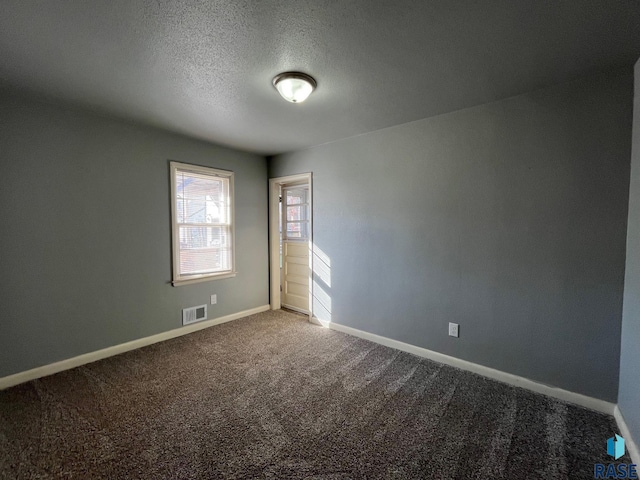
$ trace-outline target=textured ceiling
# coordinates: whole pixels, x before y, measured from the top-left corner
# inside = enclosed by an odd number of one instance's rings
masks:
[[[592,70],[632,64],[640,55],[640,3],[636,0],[457,0],[386,1],[376,0],[214,0],[206,1],[124,0],[0,0],[0,84],[7,84],[218,143],[266,154],[298,149],[503,98],[569,79]],[[272,77],[285,70],[301,70],[317,79],[319,88],[304,104],[294,105],[281,99],[271,83]]]

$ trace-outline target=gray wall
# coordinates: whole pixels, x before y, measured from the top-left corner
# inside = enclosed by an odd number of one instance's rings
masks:
[[[335,322],[613,402],[617,397],[632,117],[633,72],[628,69],[595,75],[509,99],[398,126],[270,159],[270,177],[312,171],[314,184],[314,242],[327,258],[328,282],[318,279],[317,313]],[[447,337],[447,322],[460,323],[460,339]]]
[[[138,126],[84,112],[58,107],[5,90],[0,91],[0,159],[1,169],[0,218],[0,377],[124,342],[181,327],[181,308],[207,303],[211,293],[218,293],[218,305],[209,306],[209,319],[268,304],[267,193],[267,163],[263,157],[231,150],[151,128]],[[237,277],[181,287],[171,287],[169,160],[228,169],[235,171]]]
[[[631,431],[636,443],[640,445],[640,313],[640,60],[635,67],[635,89],[630,191],[625,282],[620,366],[619,407]]]

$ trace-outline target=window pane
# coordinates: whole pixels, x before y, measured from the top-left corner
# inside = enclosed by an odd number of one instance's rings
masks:
[[[304,206],[298,205],[294,206],[288,206],[287,209],[287,221],[295,221],[304,220],[303,216],[304,210]]]
[[[231,269],[231,242],[230,227],[179,227],[179,241],[180,275],[189,275],[227,271]]]
[[[292,205],[297,204],[306,203],[306,194],[307,190],[302,188],[297,189],[295,188],[288,188],[286,191],[286,205]]]
[[[229,179],[209,176],[188,172],[177,172],[176,183],[177,196],[176,201],[177,223],[230,223],[229,206]]]
[[[301,232],[297,231],[288,231],[287,233],[287,237],[288,239],[292,239],[301,238]]]
[[[286,227],[286,238],[295,239],[304,239],[308,238],[308,222],[295,222],[291,223],[287,222]]]

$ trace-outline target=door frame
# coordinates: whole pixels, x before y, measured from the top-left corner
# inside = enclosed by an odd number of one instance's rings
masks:
[[[280,287],[281,283],[280,254],[280,232],[279,228],[280,212],[280,190],[282,186],[297,184],[297,185],[306,184],[309,186],[309,239],[308,243],[309,253],[309,309],[308,314],[311,321],[313,317],[313,207],[313,195],[312,172],[305,173],[274,178],[269,179],[269,247],[270,269],[270,306],[272,310],[277,310],[281,308],[281,294]]]

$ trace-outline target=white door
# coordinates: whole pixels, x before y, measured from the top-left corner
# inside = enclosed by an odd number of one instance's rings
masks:
[[[282,246],[281,254],[282,256],[281,267],[282,305],[289,308],[307,313],[309,312],[309,280],[310,274],[309,261],[310,219],[309,184],[289,186],[282,186],[281,216]]]

